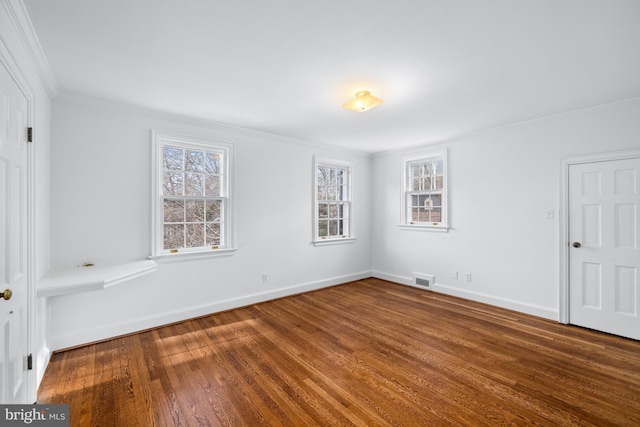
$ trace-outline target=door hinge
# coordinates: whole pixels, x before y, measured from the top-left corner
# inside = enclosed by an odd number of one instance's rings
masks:
[[[29,354],[27,357],[27,368],[28,370],[32,370],[33,368],[33,358],[32,354]]]
[[[33,128],[31,127],[29,127],[27,131],[27,142],[33,142]]]

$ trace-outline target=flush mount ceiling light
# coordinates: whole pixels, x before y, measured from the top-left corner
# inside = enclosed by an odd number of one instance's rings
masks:
[[[384,101],[371,95],[369,91],[360,91],[356,93],[356,97],[343,105],[343,107],[355,111],[359,112],[363,112],[383,103]]]

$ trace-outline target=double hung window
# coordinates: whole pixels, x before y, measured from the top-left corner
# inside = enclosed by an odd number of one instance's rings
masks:
[[[339,241],[347,241],[353,238],[352,227],[353,208],[352,199],[352,176],[353,166],[351,162],[329,159],[315,158],[314,165],[314,186],[315,190],[314,205],[314,239],[315,244],[332,243]]]
[[[402,221],[403,225],[426,228],[442,229],[447,230],[447,194],[446,151],[433,152],[403,158],[403,185],[404,189],[403,198],[403,212]]]
[[[154,198],[153,255],[158,256],[176,254],[198,254],[231,248],[230,208],[230,178],[229,167],[232,148],[229,144],[176,135],[154,132]]]

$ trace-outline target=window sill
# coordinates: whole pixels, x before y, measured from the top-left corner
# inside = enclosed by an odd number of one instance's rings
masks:
[[[341,238],[322,239],[313,241],[314,246],[320,246],[335,245],[351,243],[355,242],[356,238],[354,237],[343,237],[345,238],[339,237]]]
[[[448,233],[450,226],[439,226],[420,224],[399,224],[399,227],[404,230],[417,231],[422,231],[437,232]]]
[[[191,251],[153,255],[148,258],[160,263],[165,263],[180,262],[203,259],[216,258],[232,256],[236,250],[235,248],[229,248],[227,249],[219,249],[199,251]]]

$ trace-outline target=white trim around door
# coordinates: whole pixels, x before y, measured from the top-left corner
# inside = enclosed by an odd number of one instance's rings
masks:
[[[27,147],[26,201],[27,207],[26,243],[27,247],[26,271],[27,277],[26,319],[27,343],[27,354],[23,355],[26,362],[28,355],[32,355],[32,366],[36,365],[33,354],[36,350],[36,328],[36,315],[35,254],[35,214],[36,210],[35,201],[35,149],[29,141]],[[27,127],[34,128],[34,110],[35,98],[31,88],[5,44],[0,39],[0,66],[5,68],[27,101]],[[27,370],[26,388],[26,404],[36,403],[37,393],[37,377],[35,369]]]
[[[572,165],[600,162],[640,158],[640,150],[632,150],[628,151],[624,151],[601,153],[569,158],[561,160],[560,169],[560,201],[559,224],[559,295],[559,323],[568,324],[570,320],[569,311],[570,311],[569,286],[569,246],[571,243],[569,237],[570,224],[569,207],[569,170]]]

